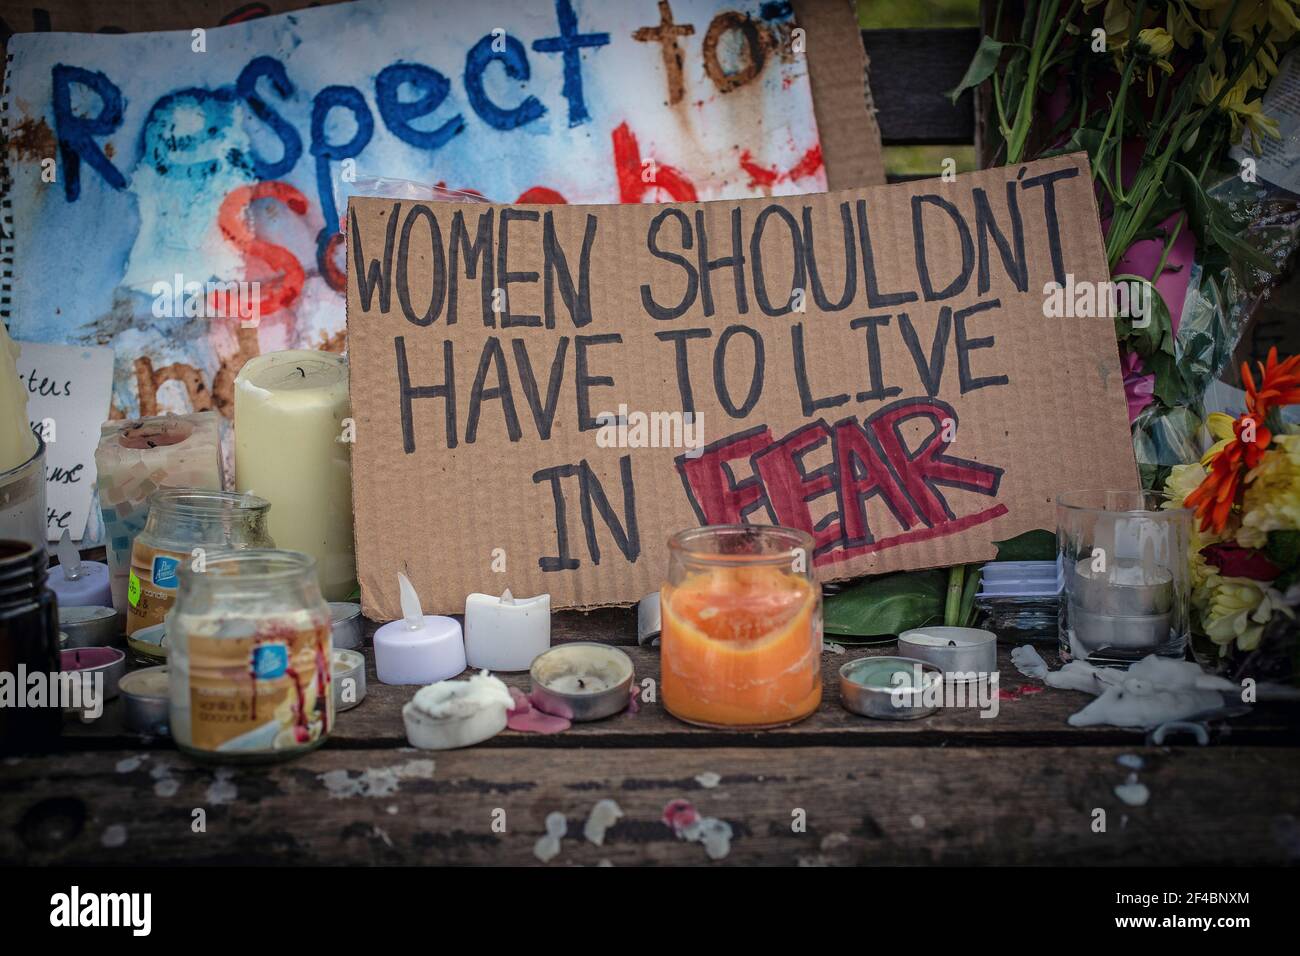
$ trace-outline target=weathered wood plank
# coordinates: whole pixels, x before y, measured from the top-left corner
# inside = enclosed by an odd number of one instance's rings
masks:
[[[971,93],[965,93],[954,106],[944,93],[958,85],[979,44],[979,30],[975,28],[928,29],[878,29],[862,31],[863,42],[870,61],[870,83],[883,145],[950,144],[970,144],[974,137],[974,108]]]
[[[485,747],[668,746],[817,746],[961,745],[1098,744],[1131,745],[1143,739],[1139,732],[1107,727],[1073,728],[1066,721],[1091,699],[1081,692],[1052,689],[1022,678],[1009,660],[1009,647],[1000,648],[1000,686],[1014,697],[998,701],[997,715],[983,718],[973,699],[967,708],[944,708],[931,717],[913,721],[879,721],[855,716],[840,705],[837,670],[845,661],[869,654],[895,653],[894,644],[881,648],[845,648],[844,653],[825,652],[822,657],[824,690],[821,708],[807,720],[788,728],[754,733],[716,731],[687,725],[672,717],[658,700],[642,703],[637,714],[626,713],[598,722],[578,724],[563,734],[545,736],[507,731],[487,743]],[[416,688],[380,684],[375,676],[372,653],[368,647],[367,697],[358,707],[341,714],[327,746],[361,748],[406,745],[401,709]],[[1291,745],[1300,740],[1300,713],[1295,709],[1260,708],[1258,713],[1218,726],[1216,732],[1241,743]],[[122,730],[119,701],[109,703],[101,720],[89,725],[67,722],[66,747],[103,749],[140,744]],[[575,614],[556,615],[558,638],[602,639],[623,633],[618,616],[604,612],[590,619],[586,628],[574,624]],[[638,681],[651,680],[656,691],[660,674],[658,649],[623,646],[633,660]],[[527,692],[528,674],[502,674],[502,680]],[[1050,649],[1044,654],[1056,666]]]
[[[213,772],[173,754],[117,752],[28,759],[0,764],[0,864],[530,864],[548,812],[566,813],[570,834],[554,864],[708,863],[702,846],[678,841],[660,820],[666,802],[684,796],[703,814],[727,820],[735,833],[726,863],[1167,865],[1283,863],[1296,860],[1295,820],[1300,814],[1300,749],[1228,747],[1135,750],[1147,761],[1138,778],[1151,792],[1146,806],[1126,807],[1113,792],[1129,772],[1115,762],[1120,748],[1028,748],[1011,751],[904,747],[872,751],[821,747],[706,750],[617,749],[544,752],[517,748],[439,753],[322,750],[280,767]],[[614,798],[626,814],[598,848],[581,840],[581,827],[594,802]],[[372,795],[336,796],[347,783],[368,780]],[[707,771],[722,776],[716,788],[705,789],[693,778]],[[206,833],[191,831],[196,807],[205,812]],[[1105,810],[1105,832],[1093,832],[1096,809]],[[803,810],[807,832],[791,827]],[[503,810],[506,831],[492,830]]]

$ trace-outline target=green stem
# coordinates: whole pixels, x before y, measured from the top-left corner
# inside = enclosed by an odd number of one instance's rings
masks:
[[[978,590],[982,576],[978,565],[969,565],[962,595],[960,611],[958,616],[960,626],[973,626],[975,596]]]
[[[947,626],[958,626],[958,616],[962,600],[963,584],[966,569],[966,565],[954,565],[949,570],[949,582],[946,596],[944,622]]]

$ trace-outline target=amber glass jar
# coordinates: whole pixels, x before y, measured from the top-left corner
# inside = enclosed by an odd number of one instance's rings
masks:
[[[763,729],[797,722],[815,711],[821,701],[822,595],[812,573],[813,540],[805,531],[769,526],[725,525],[690,529],[671,538],[668,579],[661,591],[661,695],[667,710],[682,721],[710,727]]]

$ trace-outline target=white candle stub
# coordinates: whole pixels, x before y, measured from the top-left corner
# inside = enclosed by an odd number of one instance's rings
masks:
[[[526,671],[535,659],[550,647],[550,595],[544,594],[529,598],[515,598],[508,587],[499,597],[481,593],[471,593],[465,601],[465,647],[468,666],[502,672]]]
[[[505,684],[484,672],[463,681],[443,681],[421,688],[403,708],[402,712],[409,742],[420,749],[444,750],[473,745],[491,737],[505,729],[508,711],[513,707],[513,700]]]

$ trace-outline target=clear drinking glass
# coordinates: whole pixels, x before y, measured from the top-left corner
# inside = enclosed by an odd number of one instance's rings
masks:
[[[261,762],[285,759],[315,748],[325,740],[334,723],[331,616],[320,590],[314,558],[301,552],[267,549],[251,549],[210,555],[201,571],[187,564],[182,567],[176,604],[166,620],[169,638],[170,728],[178,749],[193,756],[227,762]]]
[[[1191,510],[1162,507],[1169,499],[1154,493],[1087,490],[1063,493],[1057,497],[1057,547],[1064,585],[1059,614],[1060,657],[1066,661],[1077,659],[1105,665],[1126,665],[1151,654],[1174,658],[1184,657],[1190,631],[1190,555]]]
[[[668,578],[661,591],[661,695],[668,711],[683,721],[710,727],[762,729],[795,723],[815,711],[821,700],[822,596],[812,572],[813,539],[804,531],[771,526],[723,525],[690,529],[671,538]]]
[[[45,473],[45,444],[39,433],[35,433],[37,449],[28,460],[0,474],[0,538],[25,540],[43,550],[47,544],[47,519]]]

